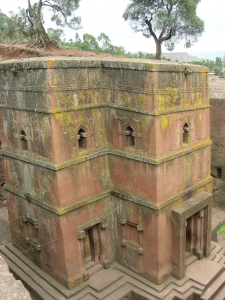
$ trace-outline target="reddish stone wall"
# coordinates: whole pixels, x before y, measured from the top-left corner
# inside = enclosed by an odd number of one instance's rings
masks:
[[[211,99],[211,138],[213,143],[212,146],[212,173],[211,173],[214,178],[213,185],[213,205],[218,208],[225,210],[225,187],[224,183],[225,175],[225,154],[224,150],[225,144],[224,138],[225,131],[224,114],[225,104],[225,100],[221,99]]]
[[[224,136],[225,134],[225,124],[224,120],[225,102],[225,90],[224,86],[225,80],[216,76],[210,76],[210,91],[211,113],[211,117],[210,121],[211,127],[212,151],[212,160],[211,173],[213,177],[213,205],[218,208],[225,210],[225,187],[224,183],[225,177],[225,150],[224,152],[225,144]]]
[[[128,60],[73,59],[65,60],[54,58],[50,60],[38,59],[24,61],[0,63],[0,79],[4,86],[0,99],[4,124],[2,133],[4,165],[9,213],[12,231],[12,242],[26,255],[39,266],[70,289],[88,278],[88,273],[92,265],[99,263],[105,266],[115,260],[152,281],[160,283],[173,273],[180,277],[184,276],[184,258],[185,246],[180,244],[179,232],[186,229],[183,220],[175,237],[172,236],[171,228],[174,218],[171,211],[197,194],[207,191],[201,199],[201,208],[211,189],[210,164],[209,109],[207,78],[207,69],[201,67],[150,61]],[[171,261],[174,244],[178,249],[173,259],[178,264],[174,267]],[[193,204],[192,214],[197,213],[199,208]],[[208,249],[210,244],[203,244],[204,249]],[[209,211],[209,200],[205,209]],[[205,234],[209,237],[210,229]]]
[[[1,153],[0,154],[0,201],[5,201],[6,197],[6,195],[4,187],[5,181],[4,176],[3,163],[3,159]],[[2,111],[0,111],[0,132],[4,131],[3,130],[3,124]],[[1,138],[0,140],[0,150],[2,147],[2,142],[3,142]]]

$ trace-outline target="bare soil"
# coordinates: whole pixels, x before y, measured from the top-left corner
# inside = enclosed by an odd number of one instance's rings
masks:
[[[47,49],[43,48],[38,48],[34,47],[33,48],[31,44],[6,44],[0,43],[0,60],[17,59],[25,58],[38,57],[54,56],[77,57],[115,57],[122,58],[119,56],[114,56],[109,54],[103,53],[90,52],[88,51],[74,50],[66,48],[59,47],[57,44],[53,42],[51,46]]]

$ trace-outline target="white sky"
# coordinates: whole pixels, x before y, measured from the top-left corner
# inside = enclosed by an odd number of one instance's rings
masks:
[[[155,51],[155,45],[153,39],[147,39],[140,33],[134,33],[128,23],[123,20],[122,15],[126,7],[131,2],[128,0],[81,0],[79,9],[76,14],[82,17],[82,24],[83,30],[77,31],[81,37],[85,33],[89,33],[96,37],[102,32],[108,35],[111,40],[112,44],[119,46],[123,46],[127,51],[134,52],[140,51],[154,53]],[[197,14],[205,23],[205,31],[201,37],[195,45],[188,49],[184,48],[182,42],[176,46],[174,52],[186,52],[190,53],[195,52],[206,52],[220,50],[225,50],[225,0],[202,0],[198,6]],[[25,8],[27,7],[27,0],[1,0],[0,8],[2,12],[7,14],[10,10],[17,12],[18,6]],[[63,28],[66,34],[66,39],[73,38],[73,40],[76,32]],[[49,23],[46,12],[45,14],[45,27],[57,27]],[[163,48],[163,52],[167,52],[165,48]]]

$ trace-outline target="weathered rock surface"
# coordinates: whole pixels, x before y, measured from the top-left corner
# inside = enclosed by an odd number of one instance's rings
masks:
[[[225,156],[225,150],[224,152],[225,144],[225,138],[224,140],[225,132],[225,124],[224,120],[225,102],[225,79],[217,76],[210,76],[209,85],[210,83],[210,91],[211,113],[211,121],[210,119],[211,127],[212,153],[212,157],[211,174],[214,178],[213,185],[213,206],[221,209],[225,210]]]
[[[0,281],[0,299],[9,300],[31,300],[30,293],[26,290],[21,281],[15,279],[13,275],[10,273],[7,265],[5,261],[1,255],[0,256],[0,268],[1,272]]]
[[[29,293],[23,285],[21,281],[15,279],[14,277],[9,271],[8,265],[7,265],[0,252],[0,300],[30,300],[31,298]],[[4,247],[4,245],[10,241],[11,241],[10,229],[8,217],[8,211],[6,205],[1,204],[0,207],[0,249]]]

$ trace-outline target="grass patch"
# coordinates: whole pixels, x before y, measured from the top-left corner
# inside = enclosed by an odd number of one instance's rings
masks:
[[[220,232],[220,233],[225,235],[225,224],[224,224],[216,230],[219,232]]]

